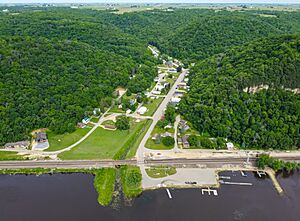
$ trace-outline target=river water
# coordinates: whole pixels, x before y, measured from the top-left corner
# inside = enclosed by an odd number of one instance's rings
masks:
[[[97,194],[93,187],[93,176],[88,174],[61,174],[36,176],[14,175],[0,175],[0,221],[103,221],[157,221],[232,221],[236,220],[251,221],[300,221],[300,172],[287,177],[279,175],[278,178],[285,191],[284,195],[280,196],[273,187],[269,178],[259,179],[252,173],[248,172],[246,177],[242,177],[239,172],[226,172],[221,175],[232,177],[230,181],[247,182],[253,183],[253,186],[244,186],[222,185],[218,190],[218,196],[202,195],[200,189],[170,189],[173,198],[169,199],[165,190],[147,191],[130,203],[121,200],[117,206],[111,207],[103,207],[97,204]]]

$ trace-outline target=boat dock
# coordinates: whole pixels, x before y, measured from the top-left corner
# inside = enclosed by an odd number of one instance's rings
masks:
[[[168,195],[169,199],[172,199],[172,196],[170,191],[167,187],[166,191]]]
[[[203,193],[208,193],[208,195],[211,195],[211,192],[214,196],[218,196],[218,194],[217,190],[212,190],[209,188],[205,189],[201,189],[202,196],[203,195],[205,194]]]

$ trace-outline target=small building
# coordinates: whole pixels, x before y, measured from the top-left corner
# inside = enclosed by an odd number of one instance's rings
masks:
[[[173,62],[171,61],[166,61],[165,64],[167,66],[170,68],[174,67],[173,66]]]
[[[36,138],[35,141],[39,143],[42,143],[47,142],[47,137],[46,132],[40,132],[36,134]]]
[[[233,150],[234,148],[234,144],[232,142],[228,142],[227,141],[226,146],[228,150]]]
[[[159,84],[155,86],[155,90],[158,91],[160,91],[164,89],[165,88],[164,85]]]
[[[153,92],[152,90],[152,94],[156,95],[160,95],[162,93],[159,91],[154,90]]]
[[[126,109],[126,114],[130,114],[132,112],[129,108],[127,111]]]
[[[77,124],[78,129],[79,128],[83,128],[86,127],[86,124],[80,122],[78,123]]]
[[[100,108],[94,108],[93,113],[93,115],[98,115],[98,112],[99,114],[101,110],[100,109]]]
[[[190,145],[188,141],[189,136],[187,135],[183,136],[178,139],[178,143],[180,146],[181,144],[183,148],[190,148]]]
[[[182,119],[181,119],[178,125],[179,129],[182,131],[187,131],[189,128],[190,130],[190,128],[186,121]]]
[[[20,141],[12,143],[7,143],[3,146],[6,148],[20,148],[25,149],[29,147],[30,143],[29,141]]]
[[[171,99],[171,103],[175,104],[175,105],[179,103],[181,99],[182,98],[176,97],[172,97]]]
[[[82,123],[87,124],[90,122],[90,118],[86,117],[83,119],[82,118]]]
[[[170,123],[163,128],[165,129],[171,129],[173,127],[171,123]]]
[[[143,107],[140,107],[137,111],[138,114],[142,115],[146,113],[148,109],[146,107],[142,106]]]
[[[116,126],[114,125],[109,124],[105,124],[104,127],[106,129],[115,130],[116,128]]]
[[[162,137],[168,137],[168,136],[172,137],[172,134],[168,132],[166,132],[159,135]]]

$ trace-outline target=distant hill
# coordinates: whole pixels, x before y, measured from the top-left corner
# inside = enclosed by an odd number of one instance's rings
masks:
[[[222,137],[227,138],[242,147],[253,148],[278,148],[283,149],[293,147],[300,147],[299,131],[300,125],[300,95],[292,92],[290,90],[300,88],[300,35],[286,36],[266,38],[251,42],[239,47],[233,48],[221,54],[212,57],[196,64],[191,73],[191,89],[187,96],[182,101],[180,105],[180,112],[202,133],[207,133],[213,137]],[[268,89],[263,89],[251,92],[244,88],[254,87],[258,85],[268,85]]]
[[[295,32],[292,28],[293,20],[288,23],[284,19],[272,18],[263,18],[259,16],[255,16],[250,14],[234,13],[236,14],[220,13],[220,16],[217,12],[216,15],[211,16],[207,16],[180,28],[166,41],[167,52],[176,57],[187,60],[194,61],[201,60],[230,48],[250,41],[259,38]],[[298,31],[300,34],[300,29]]]

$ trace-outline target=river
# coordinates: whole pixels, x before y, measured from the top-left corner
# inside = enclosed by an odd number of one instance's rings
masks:
[[[244,186],[222,185],[218,190],[218,196],[202,195],[200,189],[170,189],[173,198],[169,199],[165,190],[146,191],[139,197],[135,199],[130,203],[121,200],[117,206],[103,207],[97,204],[97,194],[93,187],[93,176],[88,174],[64,174],[33,176],[17,175],[0,175],[0,221],[7,221],[97,221],[101,220],[106,221],[162,221],[166,220],[179,221],[231,221],[235,220],[254,221],[298,221],[300,216],[300,172],[287,177],[279,175],[278,179],[285,191],[284,195],[280,196],[273,187],[270,179],[258,179],[254,174],[249,172],[247,177],[242,177],[239,172],[224,172],[223,176],[231,176],[231,181],[251,182],[254,186]]]

